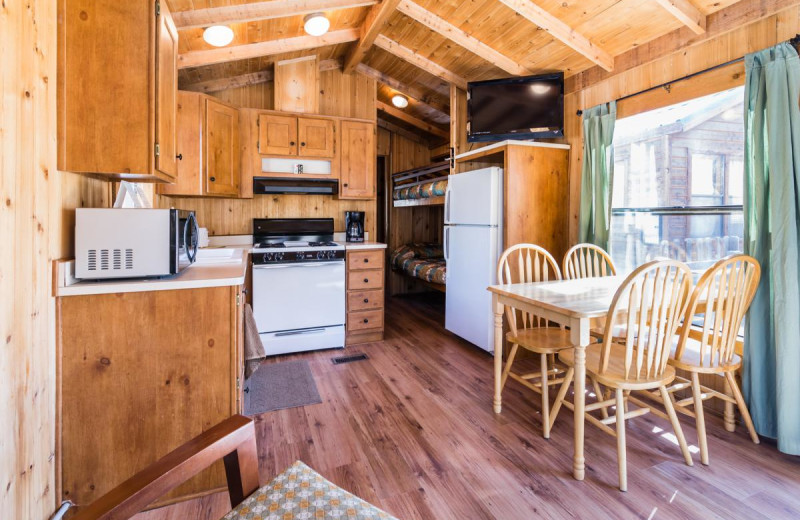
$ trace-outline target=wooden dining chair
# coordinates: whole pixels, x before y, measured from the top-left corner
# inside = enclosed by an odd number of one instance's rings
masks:
[[[571,348],[570,333],[562,327],[550,326],[546,319],[506,306],[505,312],[509,328],[506,338],[511,348],[502,373],[501,384],[501,392],[510,377],[542,396],[543,437],[549,438],[551,429],[549,391],[549,387],[564,382],[558,377],[566,371],[555,366],[555,354],[564,349]],[[551,254],[541,247],[533,244],[518,244],[505,250],[498,261],[497,279],[499,284],[528,283],[561,280],[561,273],[557,263]],[[511,371],[519,346],[540,356],[540,371],[520,374]]]
[[[746,255],[734,255],[719,260],[701,276],[691,296],[685,315],[669,364],[690,374],[690,380],[676,376],[678,383],[668,388],[669,394],[690,386],[693,396],[675,402],[676,409],[684,414],[695,417],[702,464],[709,465],[708,447],[703,408],[703,400],[718,398],[726,402],[726,429],[734,431],[733,405],[738,407],[753,442],[759,444],[759,439],[735,376],[736,371],[742,367],[742,357],[736,353],[738,333],[745,315],[756,293],[760,277],[760,267],[756,259]],[[700,384],[700,374],[711,374],[724,378],[724,393]],[[663,403],[662,396],[647,394],[652,398]]]
[[[609,254],[602,248],[596,245],[589,243],[581,243],[570,248],[565,255],[563,262],[563,272],[564,278],[568,280],[575,279],[611,276],[616,276],[616,268]]]
[[[688,266],[678,261],[666,260],[647,263],[634,270],[621,285],[613,299],[606,318],[608,323],[616,323],[617,317],[624,317],[628,331],[637,331],[628,335],[621,341],[608,332],[604,335],[603,342],[586,348],[586,373],[590,378],[615,391],[615,398],[586,405],[586,419],[607,433],[617,437],[619,477],[619,490],[627,491],[626,441],[625,420],[649,413],[650,407],[643,407],[630,411],[626,410],[627,393],[638,390],[658,390],[663,397],[666,410],[687,465],[692,465],[691,455],[667,389],[675,377],[675,370],[668,362],[675,335],[687,306],[692,274]],[[555,416],[562,404],[572,407],[564,398],[574,375],[574,349],[559,351],[559,359],[570,367],[552,409]],[[589,412],[612,406],[616,407],[614,416],[600,419],[592,416]],[[616,422],[616,432],[608,425]]]

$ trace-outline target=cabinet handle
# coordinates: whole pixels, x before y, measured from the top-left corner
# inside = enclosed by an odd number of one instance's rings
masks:
[[[344,183],[343,186],[344,187],[348,187],[348,183]]]
[[[368,263],[370,261],[366,258],[362,261],[364,261],[364,263]]]
[[[364,322],[365,324],[369,322],[370,321],[366,318],[364,318],[363,320],[363,324]]]
[[[299,143],[301,144],[301,146],[305,147],[306,145],[306,143],[304,142]]]
[[[183,157],[182,154],[178,154],[177,156],[176,154],[176,159],[177,159],[181,161],[182,161]]]
[[[364,283],[368,283],[369,281],[369,279],[368,278],[364,278]]]
[[[368,298],[364,298],[363,302],[365,303],[369,303],[369,299]]]
[[[291,141],[290,144],[290,146],[295,146],[296,143],[293,141]]]
[[[208,179],[212,182],[215,182],[216,178],[213,176]]]

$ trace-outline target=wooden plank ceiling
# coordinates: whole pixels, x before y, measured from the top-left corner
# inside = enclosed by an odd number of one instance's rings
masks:
[[[441,130],[447,132],[450,83],[464,88],[465,82],[562,70],[567,77],[595,67],[613,71],[614,57],[684,26],[702,35],[706,16],[734,4],[739,0],[471,0],[284,0],[258,1],[236,0],[167,0],[179,30],[179,75],[181,88],[210,91],[271,80],[273,62],[317,53],[324,68],[340,67],[378,79],[378,101],[390,106],[392,96],[399,92],[411,99],[401,118],[390,110],[379,110],[378,116],[395,125],[420,133],[433,141],[441,141]],[[234,41],[217,53],[202,38],[204,26],[226,23],[234,30]],[[303,29],[304,14],[323,11],[331,22],[330,33],[318,38],[307,36]]]

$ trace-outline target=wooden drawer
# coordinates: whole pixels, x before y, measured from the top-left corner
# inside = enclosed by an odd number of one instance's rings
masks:
[[[349,270],[375,269],[383,267],[384,250],[366,250],[364,251],[357,251],[349,252],[347,256]]]
[[[380,309],[384,304],[384,290],[370,290],[368,291],[349,291],[347,297],[347,307],[348,311],[356,311]]]
[[[351,291],[355,290],[376,289],[383,289],[383,283],[384,273],[383,269],[373,269],[375,270],[363,271],[353,271],[348,273],[348,282],[347,289]]]
[[[378,310],[353,312],[347,314],[347,331],[349,332],[366,330],[371,329],[383,329],[383,309]]]

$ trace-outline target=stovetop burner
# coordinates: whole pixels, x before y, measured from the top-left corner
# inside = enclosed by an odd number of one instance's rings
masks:
[[[327,247],[339,247],[338,243],[331,241],[311,241],[307,242],[299,241],[294,241],[288,244],[285,242],[259,242],[254,245],[255,248],[262,249],[268,248],[273,249],[284,249],[288,247],[310,247],[314,248]]]

